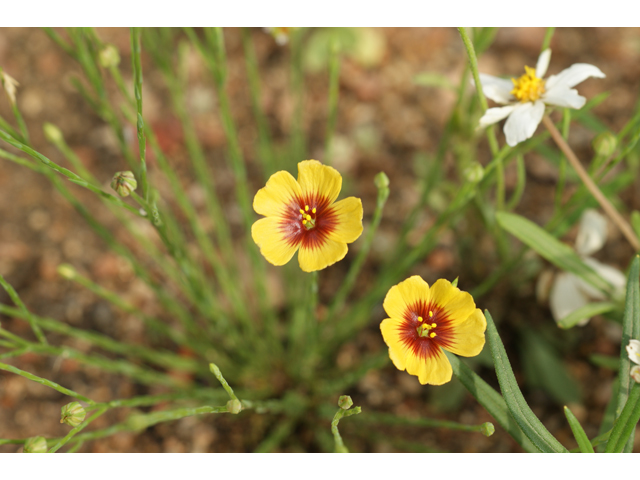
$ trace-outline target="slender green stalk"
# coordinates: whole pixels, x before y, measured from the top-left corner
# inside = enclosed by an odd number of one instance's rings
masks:
[[[339,88],[340,64],[340,45],[338,39],[334,36],[331,41],[329,63],[329,83],[327,127],[325,145],[324,163],[331,166],[332,154],[332,143],[335,132],[338,114]]]
[[[349,416],[354,415],[361,413],[361,407],[357,406],[347,410],[340,408],[335,414],[331,423],[331,431],[333,435],[335,444],[334,453],[349,453],[349,451],[345,445],[339,432],[338,426],[340,419],[345,418]]]
[[[555,197],[555,206],[556,210],[560,208],[563,194],[565,190],[566,172],[566,163],[567,161],[566,156],[562,155],[560,159],[558,176],[558,180]],[[563,111],[562,136],[566,141],[568,139],[571,117],[570,108],[564,108]]]
[[[238,400],[238,399],[233,390],[223,376],[218,366],[212,363],[210,363],[209,367],[211,372],[213,373],[216,378],[221,384],[224,389],[232,400]]]
[[[47,346],[48,343],[42,331],[35,321],[33,316],[26,307],[13,287],[9,284],[6,281],[2,275],[0,275],[0,284],[18,308],[24,315],[31,327],[39,342]]]
[[[0,363],[0,370],[4,370],[21,376],[37,383],[53,389],[63,394],[85,402],[92,405],[96,402],[76,392],[66,388],[45,378],[40,377],[10,365]]]
[[[137,108],[137,133],[139,149],[140,166],[139,171],[143,196],[148,202],[149,199],[149,188],[147,178],[147,170],[145,157],[146,155],[146,144],[143,114],[142,88],[143,78],[141,63],[140,32],[140,28],[131,28],[131,40],[132,60],[134,75],[134,92]]]
[[[446,428],[452,430],[481,433],[485,435],[495,430],[490,422],[486,422],[478,425],[469,425],[451,421],[439,420],[428,418],[419,417],[415,418],[402,417],[394,414],[367,411],[367,414],[358,418],[358,422],[365,422],[373,424],[396,426],[409,426],[433,428]]]
[[[545,36],[542,43],[541,51],[543,51],[550,47],[551,42],[553,35],[555,31],[555,27],[547,27],[545,34]]]

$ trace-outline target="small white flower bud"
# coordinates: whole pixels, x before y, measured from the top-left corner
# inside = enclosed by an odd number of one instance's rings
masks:
[[[99,52],[99,61],[101,66],[105,68],[116,67],[120,64],[120,58],[119,53],[117,49],[114,45],[108,44]]]
[[[47,443],[45,438],[41,436],[35,436],[37,437],[32,437],[26,440],[25,445],[24,443],[23,453],[47,453]]]
[[[72,427],[76,427],[85,420],[86,412],[82,406],[79,402],[71,402],[61,408],[61,418],[60,423],[64,423]]]
[[[374,178],[374,182],[375,186],[379,189],[388,188],[389,186],[389,179],[387,175],[383,172],[379,172]]]
[[[137,187],[137,182],[132,171],[124,171],[122,172],[118,172],[115,174],[111,183],[111,188],[117,192],[119,196],[125,197],[130,195]]]
[[[636,383],[640,383],[640,366],[636,365],[634,365],[632,369],[630,371],[630,375]]]
[[[0,82],[8,96],[10,101],[13,106],[16,102],[16,87],[20,85],[16,80],[1,69],[0,70]]]
[[[632,338],[626,348],[629,358],[633,363],[640,364],[640,341],[633,339]]]

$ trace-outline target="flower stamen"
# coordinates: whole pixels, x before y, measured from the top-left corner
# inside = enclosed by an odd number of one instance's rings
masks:
[[[510,92],[518,100],[523,103],[528,102],[533,102],[539,99],[545,92],[545,80],[541,79],[536,76],[536,69],[525,66],[525,74],[518,78],[519,79],[513,78],[511,79],[514,85],[514,89]]]
[[[308,230],[314,228],[316,224],[316,220],[315,216],[316,212],[316,208],[311,209],[311,215],[308,213],[310,209],[309,205],[305,205],[304,209],[300,208],[299,210],[301,214],[301,220],[304,227]]]

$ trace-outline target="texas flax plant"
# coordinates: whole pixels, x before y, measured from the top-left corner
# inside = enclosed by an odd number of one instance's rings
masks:
[[[19,439],[0,430],[2,449],[23,452],[91,451],[106,438],[144,438],[145,432],[163,425],[223,425],[219,437],[236,427],[242,438],[231,450],[350,452],[384,448],[397,451],[433,451],[439,448],[420,436],[425,429],[456,435],[454,450],[473,445],[490,452],[501,441],[513,450],[552,452],[631,451],[640,409],[638,356],[640,335],[639,250],[640,214],[623,201],[627,187],[637,184],[640,107],[612,133],[593,110],[606,99],[601,82],[610,78],[604,68],[580,62],[548,78],[554,29],[542,33],[537,67],[519,66],[520,77],[504,78],[479,73],[479,60],[491,50],[499,31],[492,28],[445,30],[459,55],[455,79],[433,70],[402,81],[408,90],[441,89],[449,99],[436,140],[407,159],[378,156],[380,133],[363,127],[346,133],[342,123],[349,115],[369,118],[368,109],[345,108],[356,75],[381,64],[386,33],[377,30],[273,27],[269,29],[131,29],[111,44],[92,28],[44,29],[43,39],[53,43],[74,72],[68,79],[83,110],[109,139],[112,159],[99,162],[81,149],[84,136],[68,138],[63,121],[41,122],[22,117],[24,80],[15,72],[0,71],[7,102],[0,110],[0,158],[15,171],[30,169],[49,183],[56,200],[75,209],[94,243],[131,272],[114,285],[89,264],[58,254],[49,279],[77,295],[107,304],[115,324],[139,325],[139,336],[113,328],[94,328],[89,320],[31,303],[12,275],[0,270],[0,385],[34,382],[36,401],[56,402],[56,412],[38,408],[37,428]],[[583,425],[586,394],[572,372],[589,368],[589,361],[618,374],[599,426]],[[532,217],[526,190],[534,163],[543,162],[554,178],[545,215]],[[618,355],[580,357],[578,346],[584,331],[605,327]],[[588,256],[604,246],[609,221],[620,232],[618,261],[631,265],[625,274]],[[531,389],[542,390],[549,411],[566,416],[566,424],[551,431],[528,404]],[[594,140],[593,149],[572,146],[571,128]],[[596,97],[581,96],[573,87],[589,78]],[[521,299],[537,287],[542,307]],[[349,136],[362,149],[356,166]],[[566,243],[581,224],[575,250]],[[480,404],[488,414],[462,415]],[[520,292],[516,303],[498,294]],[[505,118],[504,137],[493,125]],[[94,388],[109,381],[122,387]],[[519,354],[515,372],[509,356]],[[130,442],[120,450],[140,450]],[[374,90],[357,92],[364,99]],[[73,381],[82,374],[92,381]]]

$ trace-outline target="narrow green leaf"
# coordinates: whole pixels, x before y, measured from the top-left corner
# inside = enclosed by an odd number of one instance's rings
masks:
[[[621,345],[619,373],[618,377],[620,382],[616,412],[616,421],[614,424],[614,433],[618,423],[618,419],[626,405],[628,398],[631,385],[630,370],[631,365],[626,351],[626,347],[629,343],[629,339],[638,339],[640,335],[640,258],[637,254],[630,267],[627,284],[624,315],[623,316],[623,329]],[[629,437],[624,438],[625,444]],[[606,450],[609,451],[609,445]]]
[[[498,212],[495,217],[502,227],[540,255],[559,268],[572,273],[580,277],[602,292],[607,293],[611,290],[611,285],[603,279],[590,267],[584,263],[571,247],[562,243],[540,227],[523,217],[516,214],[504,212]]]
[[[584,430],[575,416],[566,405],[564,408],[564,412],[576,440],[581,453],[595,453],[595,452]]]
[[[505,350],[490,313],[485,309],[485,314],[487,321],[487,336],[494,362],[498,379],[503,396],[509,411],[524,433],[541,452],[567,452],[569,451],[556,440],[531,410],[524,398],[519,388]]]
[[[640,214],[637,210],[633,210],[631,214],[631,224],[635,234],[640,238]]]
[[[558,321],[558,325],[560,328],[567,329],[574,327],[581,321],[588,318],[613,311],[616,307],[616,304],[612,302],[599,302],[588,304],[570,313],[570,314]]]
[[[445,76],[437,73],[427,72],[417,74],[413,79],[413,82],[418,85],[430,87],[436,87],[451,90],[456,90],[456,86]]]
[[[453,373],[472,395],[487,411],[505,431],[511,435],[522,447],[526,452],[539,452],[539,449],[535,447],[523,433],[519,426],[514,420],[502,396],[488,384],[455,355],[449,352],[445,351],[453,369]]]
[[[634,382],[623,409],[614,424],[606,449],[606,453],[620,453],[626,450],[626,446],[635,429],[637,423],[640,418],[640,385]]]
[[[594,365],[612,370],[618,370],[619,364],[620,359],[618,357],[614,357],[600,354],[594,354],[589,356],[589,361]]]

